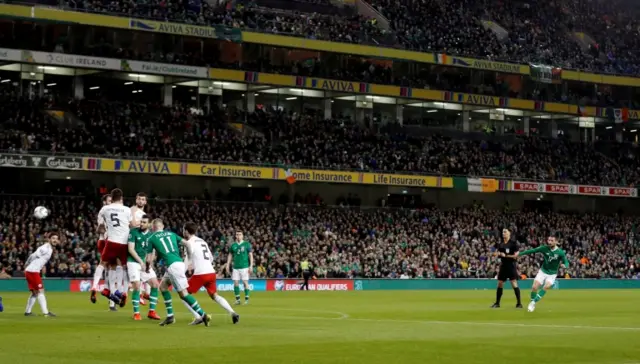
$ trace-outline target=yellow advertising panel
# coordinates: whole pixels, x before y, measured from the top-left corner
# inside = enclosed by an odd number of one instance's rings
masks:
[[[448,177],[438,177],[432,176],[410,175],[382,174],[370,173],[363,173],[363,183],[366,184],[393,186],[418,187],[423,188],[429,187],[444,188],[453,188],[453,180]]]
[[[334,171],[318,170],[296,169],[292,169],[291,171],[296,181],[307,182],[345,183],[362,183],[362,173],[354,172]],[[285,174],[283,170],[281,170],[280,179],[284,179]]]
[[[276,172],[275,173],[276,168],[262,167],[235,165],[203,164],[188,163],[186,175],[196,176],[234,178],[261,179],[274,179]]]
[[[526,65],[501,62],[440,54],[426,53],[389,48],[325,41],[296,37],[242,31],[242,42],[293,48],[308,49],[320,51],[417,62],[493,71],[497,72],[530,75],[530,67]],[[216,28],[184,24],[161,22],[107,15],[75,12],[53,8],[0,4],[0,14],[6,16],[28,18],[49,21],[74,23],[95,26],[156,32],[178,35],[212,38],[217,38]],[[562,79],[576,81],[636,87],[640,87],[640,78],[623,76],[605,75],[567,70],[562,70]]]

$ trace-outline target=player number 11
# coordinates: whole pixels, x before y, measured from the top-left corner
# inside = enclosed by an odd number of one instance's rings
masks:
[[[159,239],[161,242],[163,246],[166,253],[173,252],[171,253],[175,252],[174,247],[172,243],[170,238],[166,238],[168,241],[168,246],[165,242],[165,238],[163,237]]]

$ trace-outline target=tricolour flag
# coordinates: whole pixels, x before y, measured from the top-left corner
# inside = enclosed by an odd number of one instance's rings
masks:
[[[629,112],[628,108],[621,108],[623,109],[616,108],[618,109],[614,109],[615,123],[624,123],[628,122],[629,118]]]
[[[447,64],[447,60],[448,58],[446,54],[435,54],[435,57],[436,63],[441,64]]]
[[[286,180],[288,184],[294,184],[296,181],[296,179],[291,169],[287,167],[285,167],[285,172]]]

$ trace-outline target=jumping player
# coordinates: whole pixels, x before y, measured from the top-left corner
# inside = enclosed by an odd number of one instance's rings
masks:
[[[131,207],[131,212],[133,219],[131,226],[135,228],[139,227],[142,216],[146,214],[144,209],[145,209],[147,202],[147,195],[143,192],[139,192],[136,197],[135,205]],[[139,304],[145,305],[145,298],[148,299],[151,297],[147,293],[150,292],[151,288],[149,284],[143,281],[141,282],[140,291],[141,295]]]
[[[157,302],[159,284],[154,270],[147,265],[146,258],[151,249],[146,239],[150,236],[149,225],[149,220],[146,215],[142,215],[138,220],[141,227],[132,229],[130,231],[128,242],[128,247],[129,255],[127,261],[127,270],[133,291],[132,298],[132,302],[134,314],[133,318],[137,321],[141,320],[139,307],[140,299],[140,286],[146,282],[150,282],[151,288],[149,303],[150,303],[149,312],[147,316],[149,319],[158,320],[162,319],[157,314],[155,310]]]
[[[514,255],[521,256],[538,253],[542,253],[544,261],[534,280],[532,290],[530,295],[531,301],[528,306],[528,311],[533,313],[538,302],[545,296],[547,290],[551,288],[556,280],[561,261],[564,264],[565,268],[569,268],[569,262],[564,251],[558,247],[558,242],[555,236],[549,236],[547,240],[548,245],[544,245],[537,248],[523,251]],[[539,288],[543,285],[543,289]]]
[[[162,294],[167,311],[167,317],[159,326],[165,326],[175,323],[171,296],[169,288],[171,284],[183,301],[189,305],[201,318],[205,326],[209,326],[211,316],[205,313],[196,300],[187,290],[188,286],[186,275],[186,268],[181,256],[179,244],[184,240],[172,232],[164,231],[164,222],[160,219],[154,219],[152,224],[153,232],[147,240],[153,249],[168,267],[160,285],[160,289]]]
[[[216,277],[216,273],[211,261],[213,257],[207,243],[196,235],[197,231],[197,225],[192,222],[187,222],[183,229],[183,235],[186,239],[182,241],[186,248],[187,252],[186,266],[189,271],[193,270],[193,274],[188,281],[188,293],[193,294],[197,293],[201,287],[205,287],[209,296],[231,315],[233,324],[238,323],[240,317],[232,308],[226,299],[217,294]],[[202,318],[196,315],[191,325],[202,323]]]
[[[91,301],[95,303],[95,297],[98,284],[102,274],[100,267],[109,263],[114,264],[120,264],[127,261],[128,253],[128,240],[131,220],[132,222],[131,210],[123,205],[123,191],[117,188],[111,191],[112,204],[103,206],[98,214],[100,220],[106,227],[106,234],[107,238],[101,258],[101,265],[97,267],[94,278],[91,296]],[[119,270],[116,278],[116,282],[122,282],[122,292],[118,289],[114,292],[107,288],[103,290],[102,294],[119,303],[120,307],[124,307],[127,297],[126,292],[128,285],[128,277],[126,277],[124,270]]]
[[[116,265],[108,265],[108,270],[104,274],[105,287],[112,291],[116,292]],[[106,230],[105,223],[98,215],[98,232],[99,238],[97,245],[98,252],[102,255],[106,241]],[[102,196],[102,202],[103,206],[111,204],[112,200],[110,195],[109,194]],[[109,299],[109,309],[112,311],[117,311],[116,304],[113,300]],[[98,267],[96,267],[96,271],[99,269],[104,272],[107,263],[101,261]],[[92,302],[94,302],[95,296],[92,294]],[[96,286],[92,292],[98,291]]]
[[[496,293],[496,300],[492,307],[493,308],[500,308],[501,299],[503,292],[503,288],[505,281],[509,280],[514,291],[517,301],[516,308],[522,308],[520,290],[518,286],[518,275],[515,258],[518,250],[518,244],[516,240],[511,238],[511,232],[505,228],[502,232],[502,242],[499,243],[497,247],[496,255],[501,258],[501,262],[498,277],[498,285]]]
[[[254,261],[250,243],[244,239],[243,232],[238,230],[236,233],[236,242],[231,245],[225,269],[228,275],[232,259],[233,259],[233,265],[232,278],[234,285],[235,304],[240,305],[240,292],[239,283],[241,279],[244,285],[245,301],[245,305],[249,303],[249,297],[250,291],[249,280],[250,274],[253,269]]]
[[[30,255],[26,263],[25,274],[28,285],[31,295],[28,300],[24,316],[35,316],[32,312],[32,308],[37,300],[45,317],[55,317],[57,316],[48,310],[41,277],[41,272],[51,257],[54,247],[59,243],[59,237],[58,233],[50,233],[47,238],[46,236],[47,242],[39,247],[35,252]]]

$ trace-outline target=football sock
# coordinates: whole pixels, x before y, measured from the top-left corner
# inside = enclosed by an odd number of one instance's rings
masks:
[[[499,304],[500,304],[501,299],[503,292],[503,288],[499,287],[496,291],[496,303]]]
[[[150,292],[149,305],[149,310],[151,311],[155,311],[157,303],[158,297],[158,288],[151,288]]]
[[[219,295],[215,295],[214,301],[217,303],[225,310],[229,313],[231,314],[235,313],[235,312],[230,305],[227,300],[223,297]]]
[[[236,301],[239,301],[240,299],[240,290],[239,286],[234,286],[234,293]]]
[[[126,288],[123,287],[124,272],[122,267],[121,266],[117,266],[115,270],[115,290],[120,292],[121,293],[126,293]]]
[[[544,296],[546,293],[547,292],[543,289],[542,289],[540,290],[539,290],[533,299],[536,302],[540,301]],[[532,294],[533,296],[533,293]]]
[[[191,313],[194,317],[196,319],[200,319],[202,316],[191,307],[190,304],[183,300],[180,301],[184,304],[184,305]]]
[[[205,314],[204,312],[197,301],[192,295],[188,294],[187,295],[183,297],[183,301],[187,302],[191,307],[195,311],[201,316]]]
[[[133,290],[132,299],[131,301],[133,306],[133,310],[135,314],[138,314],[139,312],[140,292],[139,290]]]
[[[98,290],[98,286],[99,282],[102,277],[104,272],[104,268],[102,265],[98,265],[95,270],[93,278],[92,290]]]
[[[43,314],[48,314],[49,312],[47,307],[47,303],[46,298],[43,292],[41,292],[37,295],[37,299],[40,306]]]
[[[249,301],[250,291],[248,287],[245,287],[244,291],[245,297],[245,301]]]
[[[513,288],[515,295],[517,299],[517,304],[521,304],[521,293],[519,287],[514,287],[516,288]]]
[[[36,295],[32,294],[29,297],[26,308],[25,313],[31,313],[32,311],[32,309],[36,301]]]
[[[173,316],[173,312],[172,301],[171,295],[169,291],[163,291],[162,294],[166,308],[167,312],[167,317],[171,317]]]

